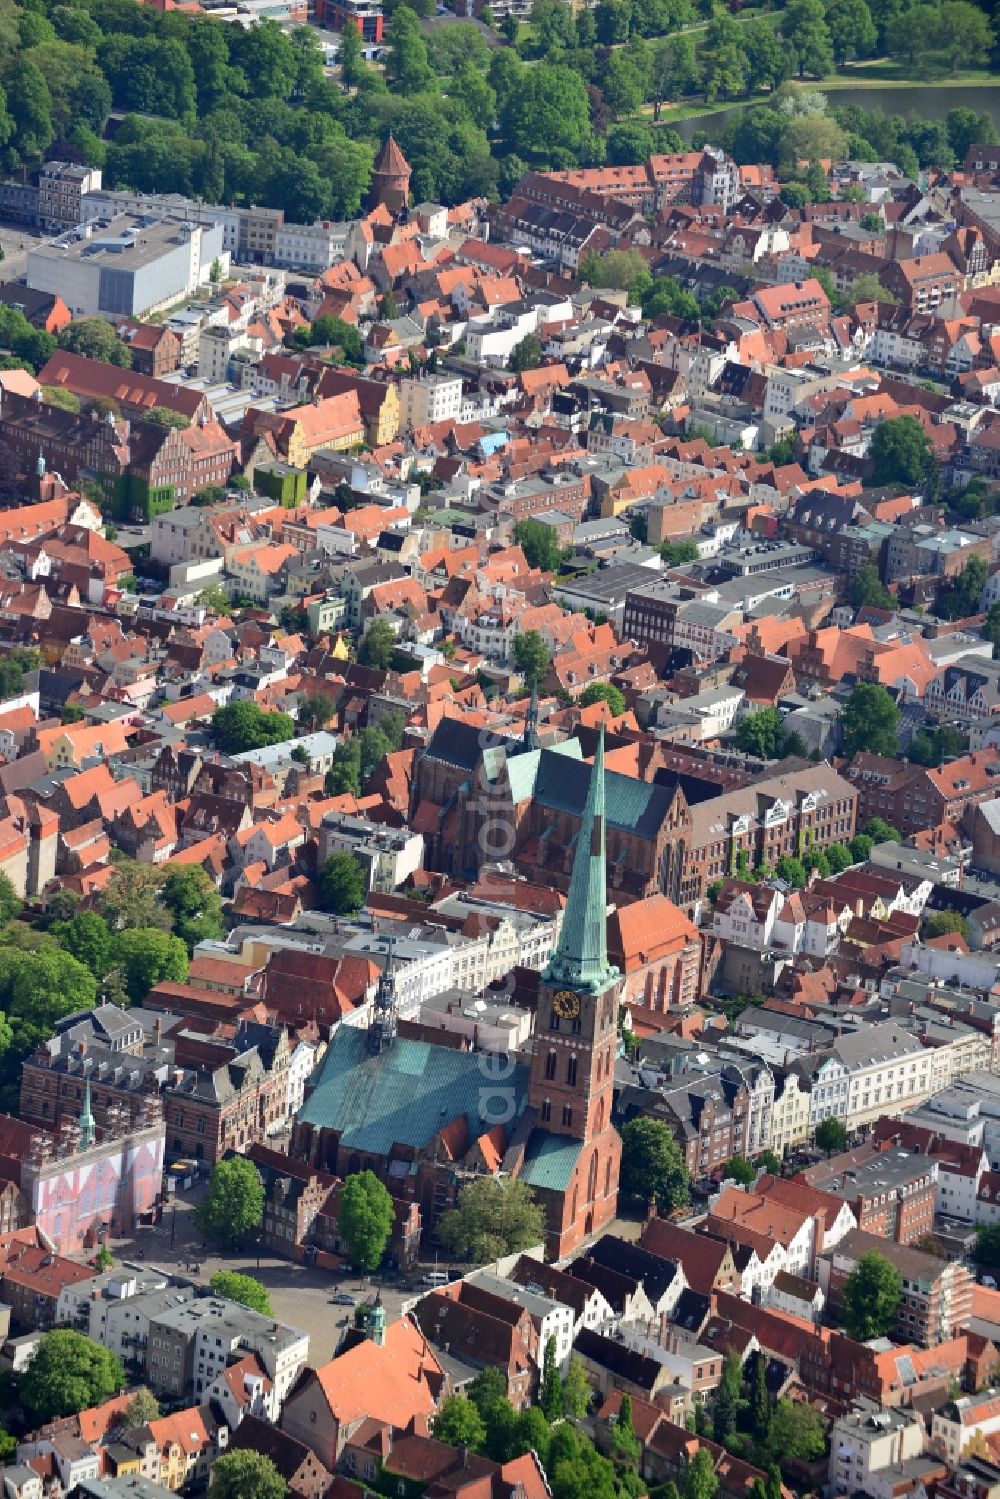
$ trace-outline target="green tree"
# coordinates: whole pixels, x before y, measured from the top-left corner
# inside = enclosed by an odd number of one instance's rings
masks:
[[[231,600],[224,586],[220,583],[214,583],[207,586],[198,593],[197,602],[220,616],[228,615],[232,608]]]
[[[749,71],[747,55],[743,47],[741,29],[731,14],[719,8],[714,14],[705,32],[701,58],[705,96],[709,103],[722,99],[735,97],[744,91]]]
[[[590,134],[589,102],[583,79],[570,67],[542,62],[521,72],[513,92],[500,107],[500,133],[508,149],[532,165],[571,166],[577,162]]]
[[[737,723],[734,737],[737,747],[744,752],[754,755],[762,759],[773,759],[777,753],[779,737],[781,733],[781,716],[777,709],[766,707],[754,712],[746,714]]]
[[[966,564],[961,573],[939,592],[936,608],[936,612],[942,619],[962,619],[978,613],[981,594],[990,569],[984,558],[972,557]]]
[[[747,93],[752,93],[754,88],[766,87],[774,90],[787,77],[790,70],[790,61],[787,52],[769,20],[761,18],[749,21],[742,29],[741,39],[748,65]]]
[[[54,923],[50,929],[63,949],[88,968],[95,978],[100,979],[111,965],[112,940],[106,921],[95,911],[81,911],[67,921]]]
[[[793,51],[799,76],[808,73],[816,77],[824,77],[834,70],[834,51],[821,0],[790,0],[782,19],[782,33]]]
[[[494,1178],[488,1176],[472,1180],[460,1189],[456,1207],[445,1212],[438,1222],[438,1237],[447,1250],[460,1259],[480,1263],[524,1250],[543,1242],[545,1237],[544,1213],[527,1184],[513,1178]]]
[[[571,1356],[563,1382],[562,1398],[564,1415],[572,1419],[582,1419],[588,1412],[592,1395],[592,1391],[585,1367],[579,1358]]]
[[[601,74],[601,88],[606,104],[614,119],[634,114],[641,108],[644,96],[644,79],[623,48],[611,52]]]
[[[804,862],[792,856],[784,855],[776,861],[775,872],[781,880],[796,888],[801,888],[806,882],[807,874]]]
[[[349,852],[335,852],[329,856],[319,876],[319,884],[324,906],[328,910],[339,915],[354,915],[364,906],[368,891],[365,869],[356,856]]]
[[[659,44],[654,53],[653,94],[654,99],[681,98],[696,91],[701,84],[702,74],[693,39],[690,35],[674,36]]]
[[[871,839],[874,844],[900,841],[901,836],[898,830],[893,827],[881,818],[876,817],[869,820],[862,830],[863,834]]]
[[[11,155],[21,162],[35,161],[42,156],[54,139],[53,104],[51,92],[40,68],[26,57],[22,55],[16,68],[4,85],[5,101],[0,119]]]
[[[325,779],[326,795],[337,796],[352,793],[357,797],[361,793],[361,748],[359,739],[355,737],[350,739],[342,738],[334,752],[331,768],[327,773]]]
[[[507,1389],[507,1381],[499,1369],[493,1366],[485,1366],[475,1377],[469,1386],[469,1396],[485,1420],[488,1416],[489,1412],[506,1399]]]
[[[9,877],[0,871],[0,926],[6,926],[20,914],[23,903]]]
[[[966,753],[967,747],[966,739],[958,729],[951,725],[944,725],[934,730],[918,730],[911,741],[909,749],[909,757],[912,763],[935,768]]]
[[[756,1178],[756,1172],[751,1162],[745,1156],[737,1155],[729,1159],[723,1168],[723,1180],[734,1180],[739,1185],[747,1187],[751,1186]]]
[[[37,1425],[99,1405],[122,1389],[125,1381],[121,1362],[111,1352],[80,1333],[67,1329],[59,1329],[43,1334],[36,1352],[19,1380],[18,1395]]]
[[[334,347],[339,349],[348,363],[363,364],[363,346],[360,334],[357,328],[339,318],[324,314],[315,319],[307,335],[309,343],[325,347]]]
[[[994,660],[1000,651],[1000,601],[991,605],[988,611],[982,627],[982,633],[985,639],[991,642],[994,648]]]
[[[878,1252],[868,1252],[860,1257],[843,1287],[843,1309],[845,1324],[850,1335],[859,1341],[885,1336],[894,1328],[902,1293],[902,1277],[896,1267]]]
[[[891,757],[896,756],[898,745],[899,707],[885,688],[878,684],[858,683],[852,691],[841,718],[844,753],[849,760],[864,750]]]
[[[612,1456],[616,1464],[637,1469],[641,1456],[642,1448],[634,1430],[632,1402],[631,1396],[626,1392],[622,1394],[618,1415],[611,1432],[611,1444]]]
[[[211,1469],[211,1482],[208,1489],[208,1499],[285,1499],[289,1492],[287,1484],[270,1458],[259,1452],[248,1448],[226,1452],[216,1460]]]
[[[171,927],[170,915],[160,901],[161,869],[129,859],[120,859],[116,864],[115,871],[97,902],[98,909],[112,933],[131,928],[156,928],[168,932]]]
[[[546,1418],[551,1422],[560,1418],[563,1413],[563,1396],[562,1381],[558,1367],[556,1353],[556,1341],[554,1336],[547,1340],[544,1352],[542,1375],[538,1402]]]
[[[831,1117],[820,1122],[816,1128],[815,1141],[818,1148],[825,1151],[828,1157],[845,1149],[847,1144],[848,1136],[846,1128],[839,1119]]]
[[[126,1409],[124,1416],[124,1426],[133,1427],[146,1425],[160,1417],[161,1413],[160,1403],[147,1387],[143,1386],[138,1389],[132,1397]]]
[[[824,1419],[818,1410],[808,1403],[782,1399],[777,1402],[770,1422],[767,1445],[776,1461],[793,1460],[803,1462],[811,1462],[822,1456],[826,1447]]]
[[[875,273],[863,272],[854,279],[845,298],[847,305],[854,306],[863,302],[874,302],[889,305],[899,305],[899,297],[886,288]]]
[[[230,1250],[236,1250],[250,1231],[259,1227],[262,1219],[265,1199],[262,1181],[255,1165],[244,1156],[234,1156],[218,1163],[213,1170],[207,1195],[194,1213],[198,1229]]]
[[[215,884],[203,868],[197,865],[178,865],[167,869],[161,888],[162,903],[170,915],[176,936],[185,944],[190,955],[199,942],[218,939],[223,935],[222,898]]]
[[[882,584],[876,565],[870,561],[863,564],[852,579],[849,590],[849,599],[852,606],[857,609],[867,606],[890,610],[894,608],[895,602],[889,590]]]
[[[116,334],[111,324],[98,317],[86,317],[70,323],[59,336],[59,346],[65,350],[102,362],[131,369],[132,357],[129,348]]]
[[[433,1422],[433,1433],[436,1440],[454,1447],[463,1446],[474,1452],[481,1452],[486,1442],[486,1427],[478,1409],[470,1398],[454,1395],[446,1398]]]
[[[527,334],[512,350],[508,360],[508,369],[515,373],[534,370],[540,365],[542,358],[542,345],[536,334]]]
[[[352,1263],[356,1268],[371,1272],[379,1267],[390,1239],[395,1216],[393,1201],[385,1186],[371,1170],[365,1170],[347,1177],[341,1193],[338,1221],[338,1233],[346,1245]]]
[[[654,1200],[659,1210],[665,1213],[687,1204],[690,1199],[690,1180],[688,1171],[679,1147],[667,1125],[660,1120],[641,1116],[624,1124],[621,1131],[622,1153],[620,1183],[622,1194],[644,1201]]]
[[[724,1444],[737,1428],[741,1394],[741,1366],[739,1357],[734,1351],[728,1351],[724,1359],[722,1376],[715,1393],[713,1416],[713,1436],[717,1443]]]
[[[315,732],[324,729],[334,715],[336,706],[334,700],[329,694],[321,692],[305,693],[299,703],[297,714],[298,725],[308,732]]]
[[[222,1298],[241,1304],[265,1316],[273,1316],[273,1311],[267,1289],[251,1275],[221,1269],[211,1276],[209,1284],[212,1291]]]
[[[989,56],[994,47],[995,37],[990,21],[978,7],[967,0],[944,0],[940,7],[937,34],[938,47],[945,57],[951,74],[955,74],[959,69],[981,65],[982,59]]]
[[[183,942],[177,937],[154,928],[123,930],[114,934],[111,949],[111,966],[121,970],[129,997],[133,1003],[140,1004],[155,985],[164,981],[183,983],[188,974],[188,952]]]
[[[899,484],[906,486],[919,486],[927,480],[933,468],[933,454],[929,437],[917,417],[906,415],[881,422],[876,426],[869,448],[869,454],[874,466],[872,481],[876,485]]]
[[[45,404],[78,414],[81,409],[81,398],[73,392],[63,387],[57,386],[42,386],[42,397]]]
[[[840,843],[828,845],[825,851],[831,874],[839,874],[849,867],[853,861],[850,850],[844,845]]]
[[[180,413],[173,410],[168,407],[157,405],[149,409],[144,416],[145,420],[163,428],[179,430],[186,430],[190,425],[190,421]]]
[[[356,86],[367,70],[367,66],[363,53],[363,43],[359,26],[352,19],[348,19],[342,28],[340,34],[340,45],[338,57],[342,80],[347,87],[352,88]]]
[[[979,1265],[992,1268],[1000,1265],[1000,1224],[985,1225],[981,1224],[975,1228],[976,1239],[975,1258]]]
[[[216,709],[211,720],[211,732],[214,743],[224,754],[233,755],[288,741],[295,737],[295,725],[291,715],[263,709],[257,704],[248,700],[239,700]]]
[[[968,943],[970,936],[970,929],[967,921],[958,912],[946,910],[933,912],[923,920],[922,934],[925,939],[938,937],[951,934],[958,934]]]
[[[682,1499],[715,1499],[719,1488],[719,1482],[716,1476],[711,1454],[707,1447],[701,1446],[697,1451],[685,1471],[681,1484]]]
[[[861,58],[871,56],[877,44],[877,32],[866,0],[832,0],[826,11],[826,22],[829,32],[834,57],[839,68],[850,58]]]
[[[612,717],[617,718],[626,712],[627,705],[625,697],[619,688],[610,683],[604,682],[593,682],[588,685],[579,699],[581,706],[587,707],[597,702],[607,702]]]
[[[394,12],[386,32],[387,47],[386,73],[401,94],[414,94],[432,92],[437,89],[437,80],[428,60],[428,49],[421,30],[419,17],[406,5],[399,5]]]
[[[529,566],[547,572],[556,572],[561,564],[563,552],[557,538],[555,528],[541,521],[529,518],[516,523],[513,529],[513,539],[521,548]]]
[[[999,137],[991,116],[983,111],[977,111],[964,107],[958,107],[947,112],[946,127],[950,144],[958,161],[963,161],[970,147],[974,145],[996,144]]]
[[[515,636],[511,652],[514,665],[527,685],[534,686],[538,684],[547,670],[549,661],[549,653],[543,637],[537,630],[527,630]]]
[[[700,554],[696,543],[692,541],[683,540],[660,543],[657,549],[664,563],[669,567],[697,560]]]
[[[749,1402],[749,1411],[752,1430],[759,1441],[766,1438],[770,1425],[772,1404],[767,1382],[767,1359],[760,1350],[753,1355],[753,1370],[750,1383]]]
[[[872,840],[863,834],[857,834],[851,841],[849,845],[852,862],[856,864],[866,862],[870,857],[873,846]]]
[[[360,663],[378,670],[388,670],[398,643],[396,633],[387,619],[380,616],[373,619],[368,627],[358,649],[358,659]]]

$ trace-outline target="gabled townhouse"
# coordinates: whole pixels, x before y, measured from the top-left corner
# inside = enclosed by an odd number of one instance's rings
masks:
[[[579,1329],[586,1328],[599,1331],[610,1326],[614,1320],[614,1310],[597,1286],[589,1284],[582,1279],[541,1261],[522,1255],[510,1272],[511,1279],[518,1284],[558,1302],[569,1309],[572,1315],[572,1335],[574,1339]]]
[[[668,1320],[687,1284],[682,1267],[674,1261],[664,1258],[645,1247],[638,1246],[615,1235],[605,1234],[588,1247],[588,1258],[594,1263],[634,1278],[642,1287],[655,1317],[662,1322]]]
[[[252,1451],[266,1457],[274,1466],[295,1499],[325,1499],[333,1482],[333,1477],[312,1450],[279,1428],[276,1421],[265,1419],[247,1412],[236,1427],[231,1429],[227,1451]]]
[[[508,1397],[516,1409],[525,1409],[530,1403],[537,1384],[543,1354],[536,1326],[528,1309],[482,1289],[472,1283],[459,1281],[437,1290],[421,1300],[414,1310],[415,1320],[430,1344],[463,1361],[472,1372],[488,1366],[497,1367],[506,1379]]]

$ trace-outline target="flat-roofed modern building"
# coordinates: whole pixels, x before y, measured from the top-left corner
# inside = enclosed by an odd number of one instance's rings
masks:
[[[28,251],[27,284],[30,289],[58,293],[75,316],[139,317],[171,305],[209,282],[212,264],[225,256],[222,224],[198,224],[182,219],[124,215],[103,223],[82,225]]]

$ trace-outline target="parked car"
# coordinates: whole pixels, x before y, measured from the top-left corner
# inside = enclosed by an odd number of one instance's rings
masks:
[[[331,1297],[331,1304],[337,1305],[354,1307],[356,1304],[355,1298],[351,1295],[347,1293],[339,1293]]]

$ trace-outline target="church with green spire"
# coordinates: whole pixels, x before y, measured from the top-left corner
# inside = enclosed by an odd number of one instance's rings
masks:
[[[537,1122],[526,1142],[517,1174],[533,1188],[546,1209],[550,1253],[556,1258],[573,1252],[582,1241],[603,1230],[616,1214],[622,1143],[611,1121],[621,976],[608,959],[605,824],[604,734],[601,728],[575,851],[569,890],[560,937],[540,984],[528,1098],[529,1115]]]
[[[540,980],[533,1053],[529,1059],[516,1055],[498,1082],[495,1068],[483,1067],[483,1054],[398,1035],[392,958],[382,978],[367,1030],[341,1024],[311,1080],[292,1135],[291,1152],[340,1177],[371,1168],[398,1197],[419,1201],[425,1236],[468,1172],[502,1172],[522,1179],[533,1188],[546,1213],[548,1255],[561,1258],[606,1227],[616,1213],[622,1143],[611,1121],[621,977],[607,957],[604,737],[602,728],[589,778],[559,941]]]

